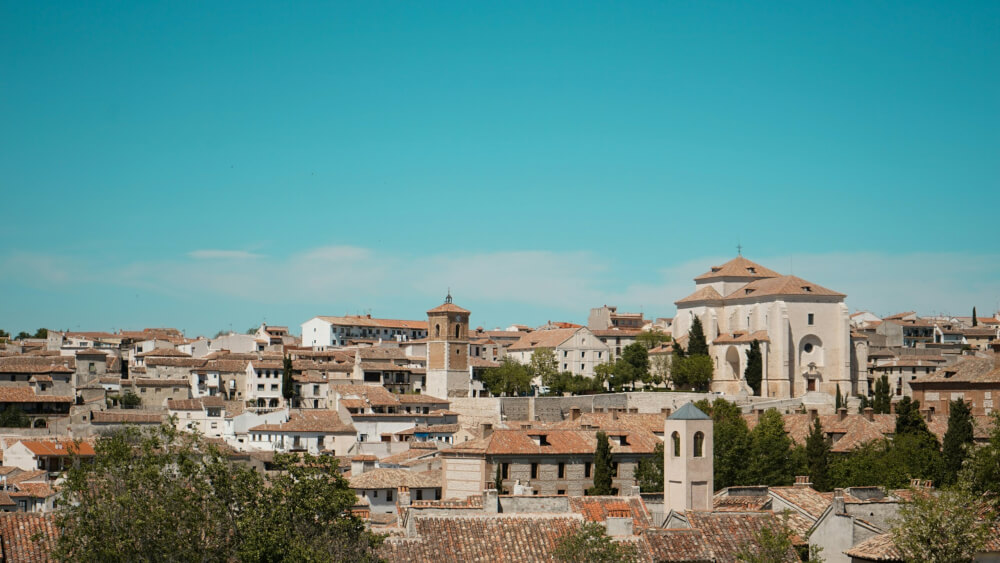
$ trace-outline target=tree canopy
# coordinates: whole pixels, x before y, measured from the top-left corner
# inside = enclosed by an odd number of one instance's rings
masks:
[[[487,390],[494,396],[518,396],[528,393],[531,389],[531,383],[532,377],[527,367],[509,357],[505,357],[501,362],[500,366],[486,369],[482,376],[482,381]]]
[[[63,488],[65,502],[55,515],[61,532],[54,555],[60,560],[203,561],[316,561],[339,560],[372,561],[381,538],[367,531],[362,521],[349,513],[357,497],[338,473],[335,458],[276,454],[274,464],[277,472],[269,481],[248,466],[230,462],[221,452],[195,435],[178,432],[170,425],[143,431],[130,427],[96,441],[94,463],[80,464],[69,470]]]
[[[641,458],[634,469],[634,478],[641,492],[662,492],[664,481],[664,442],[658,441],[654,448],[654,456]]]
[[[711,357],[704,355],[689,355],[685,357],[674,357],[671,367],[671,380],[675,388],[700,392],[707,392],[710,388],[714,370],[714,364]]]
[[[829,474],[830,445],[824,435],[821,423],[817,416],[806,441],[805,450],[809,476],[811,477],[814,488],[819,491],[830,491]]]
[[[971,412],[967,404],[961,398],[950,402],[950,409],[947,430],[943,439],[943,455],[945,460],[946,474],[946,481],[952,481],[960,472],[974,441],[974,432]]]
[[[783,418],[776,409],[769,409],[761,415],[757,424],[750,433],[751,441],[747,463],[748,483],[772,486],[784,486],[793,484],[795,469],[792,453],[792,441],[785,432]]]
[[[625,563],[636,562],[640,560],[637,547],[631,543],[615,542],[607,534],[604,525],[598,522],[585,522],[578,530],[567,534],[561,538],[553,554],[557,560],[566,562]]]
[[[612,473],[613,465],[609,441],[606,433],[600,430],[596,435],[597,444],[594,459],[594,470],[593,474],[594,486],[588,490],[588,494],[593,495],[610,495],[614,494],[612,482],[613,477]]]
[[[929,494],[922,491],[915,491],[912,501],[901,506],[899,520],[891,532],[895,544],[907,561],[936,563],[972,562],[985,545],[989,532],[988,519],[982,517],[984,506],[979,498],[966,489],[954,488],[939,491],[934,494]]]
[[[689,336],[686,354],[690,356],[701,355],[709,356],[709,351],[707,341],[704,332],[702,324],[699,317],[694,316],[688,335]]]
[[[746,367],[744,371],[744,378],[753,391],[754,395],[761,395],[761,385],[763,373],[763,365],[762,354],[759,341],[755,339],[751,343],[749,348],[746,353]]]
[[[887,375],[883,375],[875,382],[874,396],[872,406],[874,414],[889,414],[891,403],[890,387]]]
[[[286,355],[283,361],[282,390],[282,396],[290,403],[296,393],[292,376],[293,365],[290,356]]]

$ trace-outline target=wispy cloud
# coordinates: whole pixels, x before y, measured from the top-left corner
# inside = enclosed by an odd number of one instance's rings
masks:
[[[195,250],[184,260],[142,260],[116,266],[54,256],[19,253],[0,260],[0,278],[24,284],[43,282],[54,288],[69,284],[88,283],[140,288],[196,303],[217,296],[270,305],[309,305],[316,308],[341,307],[355,309],[392,303],[412,310],[441,299],[449,286],[464,304],[474,304],[510,318],[494,320],[513,322],[525,317],[585,320],[589,308],[607,303],[629,310],[641,309],[649,316],[672,315],[675,301],[694,291],[692,278],[728,258],[708,257],[659,267],[655,264],[628,267],[589,251],[518,250],[476,253],[448,253],[414,256],[354,246],[328,246],[306,249],[284,257],[260,255],[244,251]],[[874,252],[795,255],[789,264],[789,257],[749,257],[774,270],[791,273],[847,294],[849,307],[883,313],[912,308],[926,314],[937,312],[967,313],[976,304],[982,314],[1000,303],[1000,254],[920,253],[896,255]]]
[[[262,255],[242,250],[230,250],[208,249],[198,250],[187,253],[189,257],[200,260],[213,259],[222,259],[229,260],[234,259],[238,260],[255,259],[262,258]]]

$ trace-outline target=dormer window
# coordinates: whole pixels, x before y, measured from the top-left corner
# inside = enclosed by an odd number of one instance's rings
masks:
[[[748,267],[747,269],[748,273],[752,274],[756,274],[756,271],[754,267]]]
[[[550,445],[547,439],[547,436],[542,434],[538,434],[536,435],[529,435],[536,445],[541,446],[548,446]]]
[[[802,290],[805,292],[809,293],[813,291],[812,290],[811,286],[802,286]]]
[[[753,289],[745,289],[745,293],[746,295],[750,295],[753,291]]]

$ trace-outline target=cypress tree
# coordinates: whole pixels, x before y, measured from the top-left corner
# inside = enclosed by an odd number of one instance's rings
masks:
[[[968,454],[966,447],[973,445],[973,425],[971,413],[967,404],[961,398],[950,402],[950,412],[948,422],[948,427],[943,440],[943,451],[947,470],[946,477],[953,480],[961,469],[962,465]]]
[[[877,414],[889,414],[890,410],[890,404],[891,400],[890,395],[889,384],[887,375],[882,375],[880,379],[876,381],[874,398],[873,403],[873,411]]]
[[[785,430],[782,416],[776,409],[768,409],[760,418],[758,424],[750,433],[750,447],[747,465],[747,476],[750,483],[755,485],[784,486],[791,485],[794,480],[794,463],[792,453],[792,442]]]
[[[864,409],[870,406],[867,396],[863,395],[858,395],[860,400],[859,407],[859,414],[863,413]]]
[[[840,388],[838,383],[836,387],[836,391],[835,408],[838,410],[844,406]]]
[[[746,358],[747,362],[744,376],[748,385],[752,388],[754,395],[760,395],[763,369],[762,360],[762,354],[760,348],[760,343],[755,339],[751,344],[749,349],[746,353]]]
[[[596,434],[597,442],[594,460],[594,486],[588,490],[588,494],[593,495],[614,495],[612,487],[612,460],[609,441],[606,433],[601,431]]]
[[[501,464],[497,462],[496,466],[496,470],[494,482],[494,487],[497,491],[498,494],[503,494],[503,483],[501,471]]]
[[[974,305],[972,312],[972,326],[974,327],[978,326],[978,322],[976,308]]]
[[[688,334],[689,338],[688,342],[687,355],[691,356],[700,355],[709,355],[709,351],[702,324],[699,317],[695,316]]]
[[[292,378],[292,361],[290,357],[286,355],[283,362],[282,392],[282,396],[289,402],[294,396],[294,384]]]
[[[817,416],[811,431],[806,440],[806,455],[809,472],[814,488],[819,491],[829,491],[829,465],[830,445],[825,438],[819,418]]]

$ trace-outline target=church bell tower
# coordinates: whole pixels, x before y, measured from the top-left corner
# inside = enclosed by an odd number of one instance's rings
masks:
[[[713,419],[689,402],[668,417],[665,422],[664,475],[664,499],[665,509],[681,513],[687,510],[712,510],[714,489],[713,438]]]
[[[428,394],[441,398],[452,396],[467,396],[470,378],[468,357],[469,351],[468,333],[470,312],[454,304],[450,290],[443,304],[427,311],[428,323],[427,364],[426,389]]]

